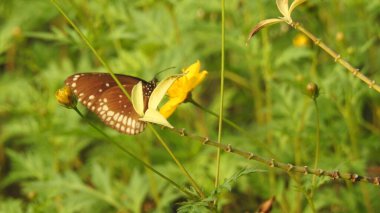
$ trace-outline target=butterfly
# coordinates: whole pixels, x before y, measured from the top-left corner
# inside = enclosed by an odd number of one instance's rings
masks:
[[[158,106],[169,88],[179,76],[170,76],[157,84],[157,80],[153,80],[148,82],[136,77],[119,74],[114,75],[120,82],[124,88],[131,96],[131,100],[126,96],[116,83],[110,74],[106,73],[79,73],[68,77],[64,83],[73,91],[75,96],[78,97],[78,101],[88,108],[92,112],[96,113],[99,118],[108,126],[122,133],[133,135],[141,133],[146,128],[146,122],[154,123],[171,128],[174,128],[157,109]]]
[[[129,99],[118,86],[110,74],[106,73],[80,73],[69,76],[65,81],[65,84],[71,89],[78,99],[78,101],[88,108],[89,110],[93,112],[108,126],[122,133],[133,135],[139,134],[145,129],[146,125],[145,121],[140,120],[141,112],[137,113],[132,103]],[[148,82],[136,77],[119,74],[114,74],[128,93],[131,94],[133,89],[136,85],[141,84],[140,101],[141,102],[140,111],[145,112],[148,108],[149,98],[156,87],[157,81],[155,80]]]

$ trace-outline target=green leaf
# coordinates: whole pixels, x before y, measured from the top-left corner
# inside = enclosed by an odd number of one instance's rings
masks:
[[[276,58],[275,63],[274,63],[276,67],[280,67],[281,66],[293,63],[298,60],[311,57],[313,53],[310,49],[305,48],[289,47],[283,51],[281,55]]]

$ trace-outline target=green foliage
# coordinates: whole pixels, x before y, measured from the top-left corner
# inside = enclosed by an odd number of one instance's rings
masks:
[[[380,207],[377,188],[373,185],[332,180],[328,178],[317,178],[314,186],[310,175],[292,174],[229,154],[221,154],[221,179],[226,181],[214,189],[215,163],[215,149],[201,144],[188,137],[182,137],[166,130],[158,131],[205,193],[205,199],[191,199],[110,144],[73,111],[59,106],[54,97],[55,91],[63,85],[64,79],[72,73],[89,71],[106,72],[76,32],[48,0],[7,0],[0,3],[0,212],[208,212],[213,198],[219,197],[218,210],[228,212],[255,212],[263,201],[275,195],[273,212],[313,212],[312,204],[318,212],[376,212]],[[317,128],[315,106],[306,93],[306,84],[314,81],[319,87],[320,155],[318,164],[320,168],[361,174],[371,176],[379,176],[380,126],[379,94],[371,90],[308,40],[302,44],[297,39],[299,33],[285,25],[275,25],[260,31],[246,47],[245,43],[250,29],[261,20],[280,15],[274,1],[257,0],[253,1],[226,0],[226,55],[225,116],[247,132],[242,133],[224,123],[222,142],[279,161],[312,167],[314,160]],[[193,92],[193,98],[207,108],[217,113],[219,105],[220,47],[221,29],[220,1],[164,0],[159,1],[145,0],[98,0],[88,1],[76,0],[64,1],[57,1],[115,72],[137,76],[150,81],[160,70],[176,66],[159,77],[174,74],[199,59],[209,74],[204,83]],[[292,17],[312,32],[370,78],[380,82],[379,14],[380,2],[367,0],[325,1],[310,0],[293,11]],[[80,106],[85,118],[93,122],[117,142],[150,164],[182,187],[193,192],[188,182],[149,129],[137,136],[126,136],[106,127],[93,115]],[[173,126],[213,139],[217,137],[217,118],[188,103],[180,106],[169,120]]]

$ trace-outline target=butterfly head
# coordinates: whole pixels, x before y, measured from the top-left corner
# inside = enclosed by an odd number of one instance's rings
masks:
[[[158,82],[157,78],[154,78],[154,79],[147,83],[143,85],[144,96],[145,96],[149,97],[153,91],[156,87]]]

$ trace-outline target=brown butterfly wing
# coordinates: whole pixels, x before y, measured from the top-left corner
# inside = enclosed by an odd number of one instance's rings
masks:
[[[100,119],[107,125],[120,132],[132,135],[141,133],[144,130],[146,123],[138,120],[139,116],[134,109],[132,104],[108,73],[82,73],[80,74],[76,74],[71,76],[66,79],[65,84],[70,87],[74,94],[78,97],[78,101],[88,108],[90,110],[97,114]],[[130,76],[117,74],[116,76],[128,93],[131,94],[132,89],[140,80],[143,83],[144,99],[145,110],[146,109],[150,94],[154,88],[154,85],[138,78]]]

